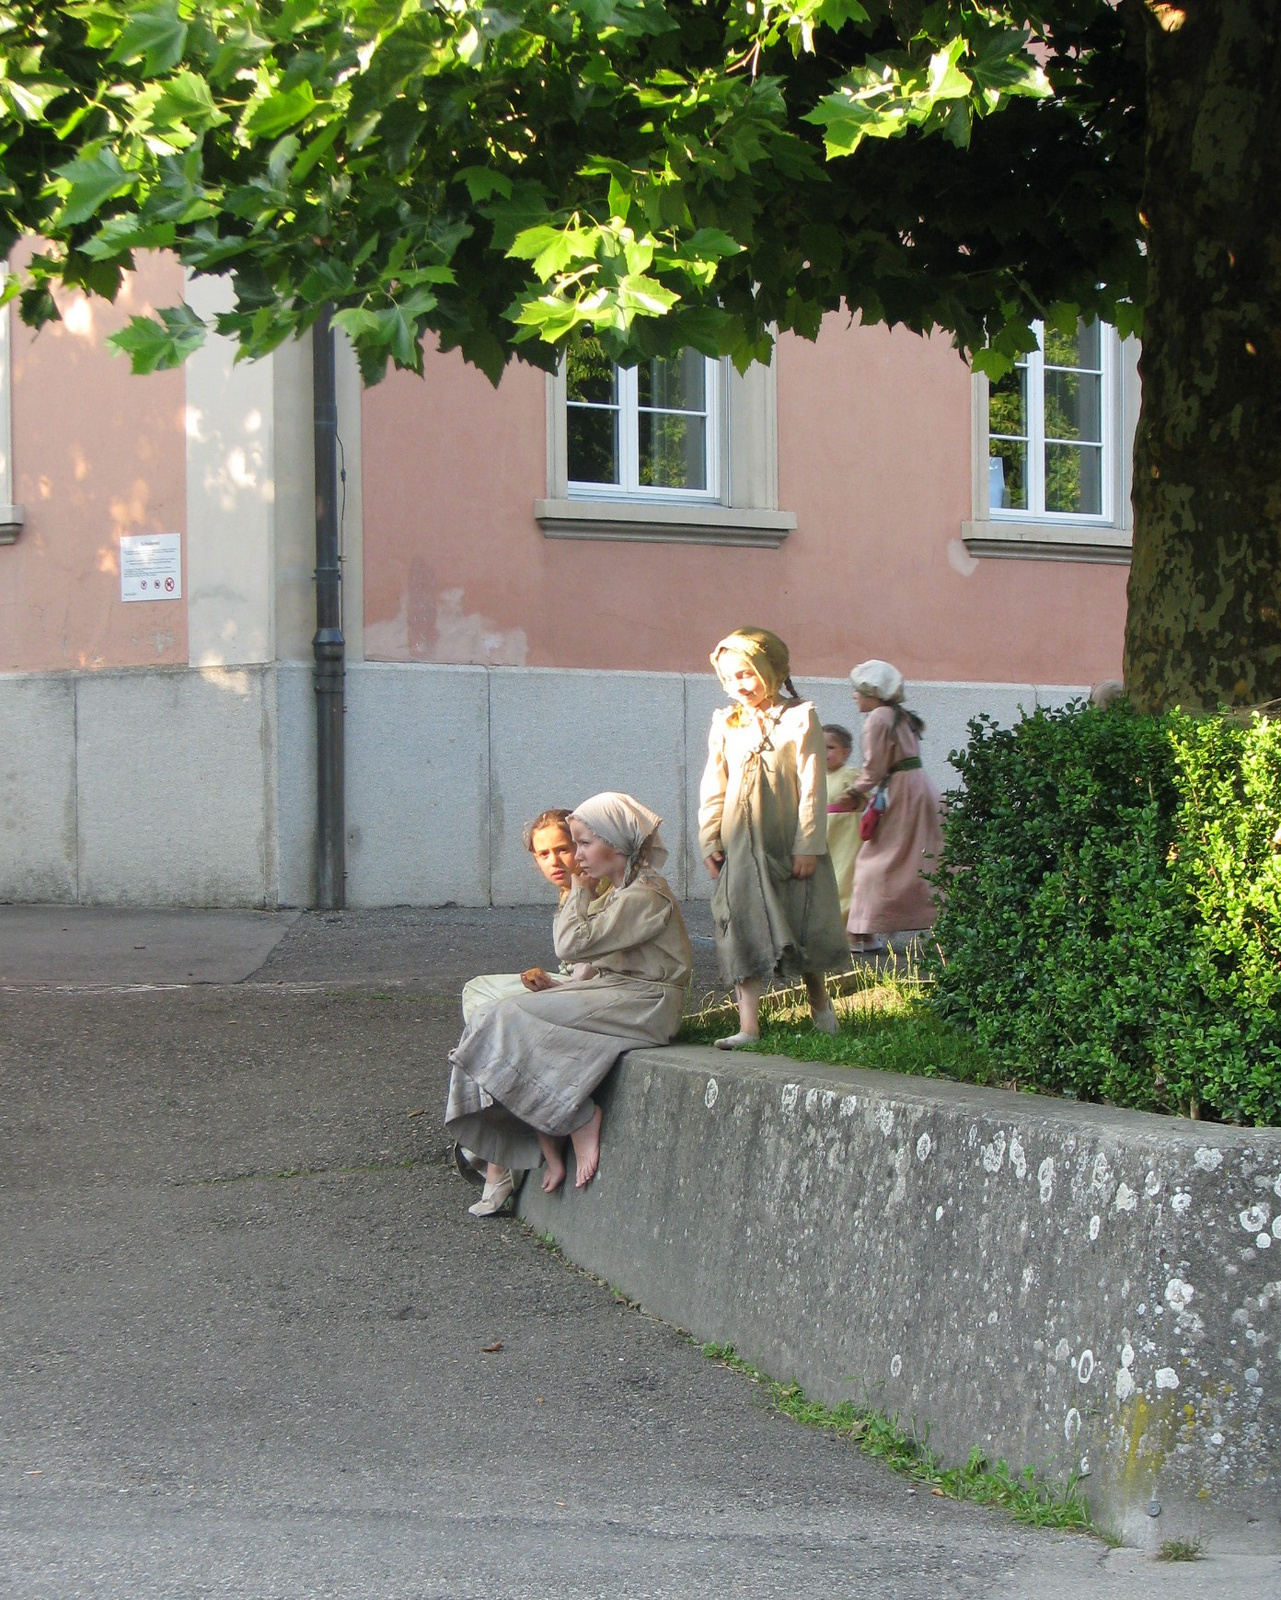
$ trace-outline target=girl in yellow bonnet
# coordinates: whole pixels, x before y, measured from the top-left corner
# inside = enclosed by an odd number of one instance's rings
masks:
[[[710,658],[733,705],[713,714],[707,762],[700,787],[699,850],[714,881],[712,915],[722,979],[735,990],[739,1013],[739,1031],[715,1043],[732,1050],[759,1038],[759,1001],[771,976],[804,978],[816,1029],[835,1034],[838,1024],[823,982],[826,971],[848,967],[849,955],[836,882],[826,843],[827,803],[824,736],[815,708],[798,696],[791,682],[788,649],[781,639],[764,628],[740,628],[719,641]]]

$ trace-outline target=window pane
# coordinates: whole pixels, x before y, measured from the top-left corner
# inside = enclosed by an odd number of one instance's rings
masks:
[[[1100,323],[1094,321],[1089,323],[1081,322],[1070,336],[1048,328],[1044,331],[1044,358],[1046,365],[1097,370],[1100,366]]]
[[[686,350],[676,357],[655,359],[640,364],[637,369],[638,402],[641,407],[701,411],[705,410],[706,364],[704,357],[696,351]]]
[[[1102,512],[1102,451],[1100,447],[1063,444],[1047,444],[1045,450],[1045,511],[1099,516]]]
[[[1101,378],[1093,374],[1051,370],[1047,369],[1044,380],[1045,396],[1045,433],[1047,440],[1078,440],[1101,444]]]
[[[618,410],[570,404],[567,408],[567,467],[569,481],[602,484],[615,484],[619,483],[618,444]]]
[[[1018,441],[1001,441],[993,439],[990,444],[989,475],[989,501],[991,509],[1027,509],[1027,448],[1025,443]]]
[[[596,339],[583,338],[568,348],[566,356],[566,374],[568,400],[610,405],[617,404],[617,370]]]
[[[997,436],[1027,438],[1027,368],[1021,364],[1000,379],[989,383],[989,434]]]
[[[706,490],[706,423],[703,417],[650,411],[639,413],[639,484],[645,487]]]

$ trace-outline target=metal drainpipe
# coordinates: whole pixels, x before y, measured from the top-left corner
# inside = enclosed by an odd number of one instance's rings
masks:
[[[334,343],[328,308],[324,309],[313,326],[314,459],[316,522],[316,630],[313,643],[317,723],[317,801],[316,880],[317,904],[320,909],[342,909],[345,905],[344,697],[345,643],[341,628],[341,578],[337,494],[336,446],[337,420]]]

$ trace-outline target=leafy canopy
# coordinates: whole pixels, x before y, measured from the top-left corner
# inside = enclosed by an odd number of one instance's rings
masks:
[[[1073,325],[1080,313],[1135,326],[1144,286],[1136,206],[1141,165],[1140,90],[1117,13],[1103,0],[997,5],[899,0],[152,0],[142,6],[73,0],[0,8],[0,248],[32,233],[44,242],[7,291],[33,326],[55,317],[58,285],[113,297],[138,250],[171,249],[193,274],[230,274],[235,304],[215,324],[254,357],[303,331],[327,304],[354,341],[367,382],[393,364],[421,371],[421,340],[430,332],[496,378],[512,354],[551,367],[565,338],[584,329],[620,360],[690,346],[746,364],[767,351],[773,327],[813,336],[824,312],[844,306],[867,320],[946,329],[994,373],[1029,346],[1029,317]],[[205,336],[202,321],[185,305],[133,322],[115,338],[140,371],[177,363]]]

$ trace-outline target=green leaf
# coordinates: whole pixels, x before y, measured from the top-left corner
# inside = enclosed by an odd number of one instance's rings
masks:
[[[130,13],[110,59],[124,63],[131,63],[141,59],[147,76],[154,76],[171,70],[182,58],[188,30],[179,15],[177,4],[170,0],[169,4],[158,4]]]
[[[0,102],[21,120],[34,123],[42,121],[49,105],[67,92],[68,84],[64,82],[51,82],[6,76],[0,80]]]
[[[143,223],[134,215],[124,215],[108,219],[91,239],[81,247],[84,254],[94,259],[111,259],[139,249],[163,249],[172,245],[176,237],[175,225],[170,222]]]
[[[130,356],[133,372],[142,374],[181,365],[188,355],[203,344],[207,331],[204,323],[186,303],[177,307],[162,309],[155,318],[134,316],[123,329],[110,336],[107,342],[116,351]]]
[[[195,132],[202,132],[227,121],[227,115],[216,106],[208,82],[196,72],[186,69],[169,76],[163,84],[155,104],[153,119],[157,126],[164,127],[179,124]]]
[[[288,89],[272,93],[265,99],[258,102],[249,117],[242,125],[246,133],[266,139],[273,139],[304,120],[315,108],[317,103],[311,84],[304,80]]]
[[[86,221],[108,200],[134,187],[138,181],[138,175],[124,171],[113,149],[96,146],[87,147],[92,153],[54,169],[55,176],[65,188],[64,202],[57,219],[61,227]]]
[[[290,179],[293,184],[300,184],[313,169],[317,163],[334,144],[343,131],[343,126],[340,120],[335,120],[307,144],[291,169]]]
[[[472,202],[478,204],[488,201],[497,195],[505,199],[512,197],[513,187],[511,180],[501,173],[491,168],[481,167],[468,167],[455,174],[457,179],[465,184]]]

